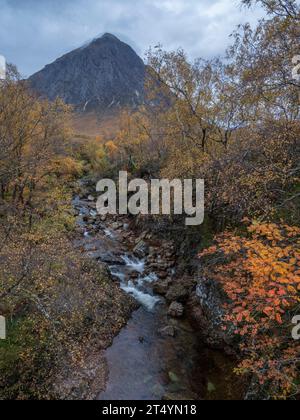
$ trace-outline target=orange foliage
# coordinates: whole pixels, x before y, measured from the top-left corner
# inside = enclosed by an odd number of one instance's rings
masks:
[[[236,335],[242,337],[242,343],[241,348],[243,359],[237,370],[237,374],[252,373],[257,377],[260,384],[268,386],[278,396],[279,389],[283,397],[299,392],[296,385],[299,374],[300,350],[299,342],[292,339],[291,330],[291,318],[293,314],[299,312],[300,292],[300,228],[273,224],[255,224],[248,227],[248,235],[243,237],[225,233],[216,238],[217,245],[210,248],[199,255],[203,260],[209,257],[210,263],[206,266],[207,274],[212,272],[215,279],[221,283],[229,299],[229,303],[225,305],[226,311],[224,330],[233,329]],[[220,263],[216,265],[213,259],[217,252],[222,254]]]

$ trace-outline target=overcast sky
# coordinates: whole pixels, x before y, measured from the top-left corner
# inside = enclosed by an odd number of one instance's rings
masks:
[[[230,42],[229,35],[239,23],[248,22],[255,24],[262,15],[262,11],[256,8],[251,11],[240,9],[240,0],[0,0],[0,55],[4,55],[8,61],[17,65],[23,76],[28,76],[35,72],[65,53],[80,46],[89,40],[105,32],[111,32],[132,45],[142,57],[149,47],[161,42],[166,49],[183,47],[192,58],[202,57],[207,58],[216,55],[222,55]]]

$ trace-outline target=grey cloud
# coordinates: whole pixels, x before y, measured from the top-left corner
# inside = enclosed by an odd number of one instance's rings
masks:
[[[25,0],[0,0],[0,53],[6,57],[8,61],[16,64],[24,76],[30,75],[63,54],[83,44],[88,40],[104,32],[112,32],[131,44],[141,56],[151,45],[161,43],[168,49],[183,47],[192,58],[213,56],[223,54],[230,41],[228,37],[237,24],[248,21],[254,24],[263,13],[257,9],[246,14],[239,6],[239,0]]]

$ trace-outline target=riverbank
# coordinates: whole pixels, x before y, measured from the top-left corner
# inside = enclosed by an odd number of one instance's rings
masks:
[[[233,372],[233,360],[222,351],[214,350],[207,347],[201,337],[201,332],[191,318],[188,303],[192,294],[196,287],[196,278],[178,272],[177,250],[172,240],[164,240],[154,235],[149,229],[142,231],[137,227],[135,220],[124,217],[99,217],[95,210],[96,204],[92,189],[83,190],[74,201],[81,237],[76,245],[90,258],[106,264],[117,285],[130,296],[139,302],[140,308],[132,314],[127,324],[113,341],[113,345],[104,352],[108,363],[108,378],[104,393],[99,389],[98,400],[127,399],[243,399],[242,390],[236,388],[236,378]]]

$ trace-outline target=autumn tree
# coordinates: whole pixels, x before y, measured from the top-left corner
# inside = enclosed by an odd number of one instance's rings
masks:
[[[208,276],[221,284],[230,301],[225,305],[224,330],[230,330],[240,337],[242,360],[236,370],[237,374],[246,375],[252,374],[261,386],[265,388],[268,394],[275,398],[284,397],[291,397],[299,393],[299,377],[300,349],[299,342],[293,340],[291,332],[293,315],[298,314],[300,299],[300,255],[299,250],[300,228],[269,223],[263,224],[255,223],[248,226],[248,236],[237,235],[227,232],[217,237],[215,245],[200,254],[204,268],[203,275]]]

